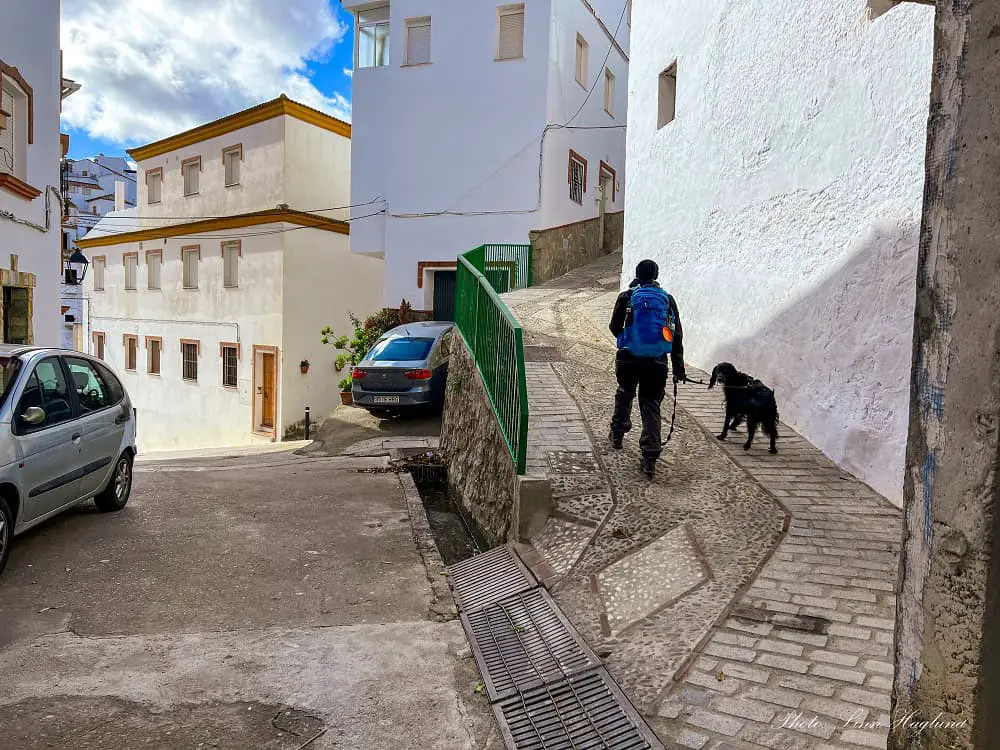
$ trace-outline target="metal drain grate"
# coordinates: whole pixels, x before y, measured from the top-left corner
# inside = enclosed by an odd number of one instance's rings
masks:
[[[461,612],[472,612],[496,603],[513,595],[527,591],[537,587],[539,583],[509,545],[505,545],[469,559],[448,568],[449,577]]]
[[[494,712],[508,747],[520,750],[564,750],[590,748],[606,748],[614,750],[664,750],[662,745],[605,670],[601,668],[565,680],[555,685],[542,686],[524,693],[516,694],[493,705]]]
[[[462,620],[491,701],[499,700],[540,685],[557,681],[569,676],[602,666],[600,660],[578,635],[544,589],[538,588],[511,597],[472,613],[463,613]]]

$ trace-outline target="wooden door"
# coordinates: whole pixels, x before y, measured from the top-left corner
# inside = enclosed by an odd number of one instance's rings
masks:
[[[275,374],[275,355],[271,353],[261,353],[261,384],[262,388],[261,395],[261,426],[270,429],[274,428],[276,411]]]

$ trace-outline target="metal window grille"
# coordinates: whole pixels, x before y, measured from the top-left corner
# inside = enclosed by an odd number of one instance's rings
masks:
[[[196,344],[190,343],[182,343],[181,347],[182,351],[182,377],[186,380],[197,380],[198,370],[198,348]]]
[[[582,163],[575,159],[571,159],[571,172],[570,195],[571,200],[582,205],[584,192],[584,181],[585,167]]]
[[[223,386],[237,388],[238,380],[238,359],[236,347],[224,346],[222,349],[222,372]]]

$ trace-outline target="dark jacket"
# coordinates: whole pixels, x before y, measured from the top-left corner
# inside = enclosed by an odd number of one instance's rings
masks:
[[[656,281],[646,284],[640,284],[637,280],[633,280],[628,289],[620,293],[616,301],[609,327],[610,331],[617,339],[629,322],[627,318],[628,307],[633,289],[639,286],[660,286]],[[676,322],[676,326],[671,354],[671,361],[675,378],[683,381],[686,377],[683,354],[683,331],[678,308],[673,296],[668,294],[668,299]],[[633,356],[629,352],[620,350],[618,354],[619,359],[627,359]]]

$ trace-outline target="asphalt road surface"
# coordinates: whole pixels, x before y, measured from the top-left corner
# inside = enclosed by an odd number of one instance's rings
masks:
[[[358,460],[301,458],[288,454],[138,464],[131,503],[119,514],[101,515],[88,503],[18,538],[0,584],[0,749],[71,748],[78,750],[184,749],[283,750],[334,748],[451,749],[499,747],[484,698],[473,691],[479,678],[458,622],[436,623],[429,619],[430,590],[396,474],[358,473]]]

